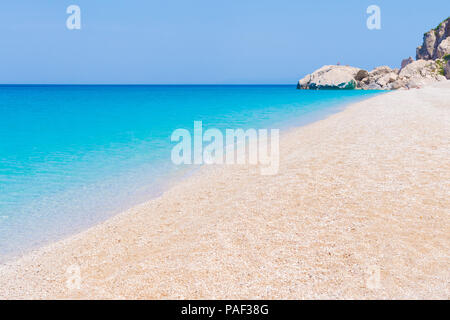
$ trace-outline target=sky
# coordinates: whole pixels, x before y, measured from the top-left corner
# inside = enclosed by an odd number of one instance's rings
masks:
[[[433,28],[450,15],[450,0],[421,1],[413,0],[328,0],[305,1],[299,0],[120,0],[3,0],[0,5],[0,84],[295,84],[299,79],[323,65],[337,63],[370,69],[380,65],[399,67],[402,58],[415,57],[415,48],[422,43],[423,33]],[[365,24],[369,15],[365,12],[369,5],[378,5],[381,10],[381,30],[369,30]],[[66,27],[67,9],[71,5],[78,5],[81,10],[81,30],[70,30]]]

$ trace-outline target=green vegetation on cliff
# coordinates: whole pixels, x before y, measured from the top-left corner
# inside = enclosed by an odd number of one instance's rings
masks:
[[[437,58],[436,63],[438,67],[438,74],[439,74],[443,76],[445,75],[444,66],[445,63],[441,59],[438,59]]]

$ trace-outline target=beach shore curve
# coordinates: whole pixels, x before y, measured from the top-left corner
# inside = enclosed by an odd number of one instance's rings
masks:
[[[293,129],[280,137],[280,167],[277,176],[263,176],[255,166],[208,166],[173,187],[158,198],[148,201],[83,232],[35,251],[17,260],[0,265],[0,299],[328,299],[450,299],[450,81],[444,81],[420,89],[396,91],[374,97],[351,105],[341,112],[307,126]],[[78,277],[73,287],[73,276]]]

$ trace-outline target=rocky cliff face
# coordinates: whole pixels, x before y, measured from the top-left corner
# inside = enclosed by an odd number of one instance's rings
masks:
[[[446,59],[446,64],[444,66],[444,73],[447,79],[450,79],[450,59],[448,59],[447,61]]]
[[[443,58],[445,55],[450,53],[450,16],[440,24],[435,29],[431,30],[424,34],[423,44],[416,49],[416,59],[429,60],[434,60]]]
[[[444,21],[436,28],[428,32],[424,36],[423,45],[417,48],[417,60],[415,61],[410,57],[402,61],[401,65],[401,69],[392,69],[387,66],[378,67],[370,72],[356,67],[327,65],[306,76],[298,82],[297,89],[352,89],[375,90],[388,90],[417,88],[432,82],[443,81],[450,78],[450,17]]]

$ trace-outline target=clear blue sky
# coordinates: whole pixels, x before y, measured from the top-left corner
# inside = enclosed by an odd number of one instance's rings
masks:
[[[60,83],[181,84],[211,84],[286,83],[293,84],[304,75],[325,64],[348,64],[369,69],[379,65],[399,66],[402,58],[415,55],[415,48],[421,43],[423,34],[450,15],[450,1],[382,0],[309,1],[295,0],[111,0],[2,0],[0,6],[0,83]],[[71,3],[81,7],[82,29],[70,31],[66,27],[66,9]],[[381,7],[382,29],[370,31],[366,27],[366,9],[371,3]]]

